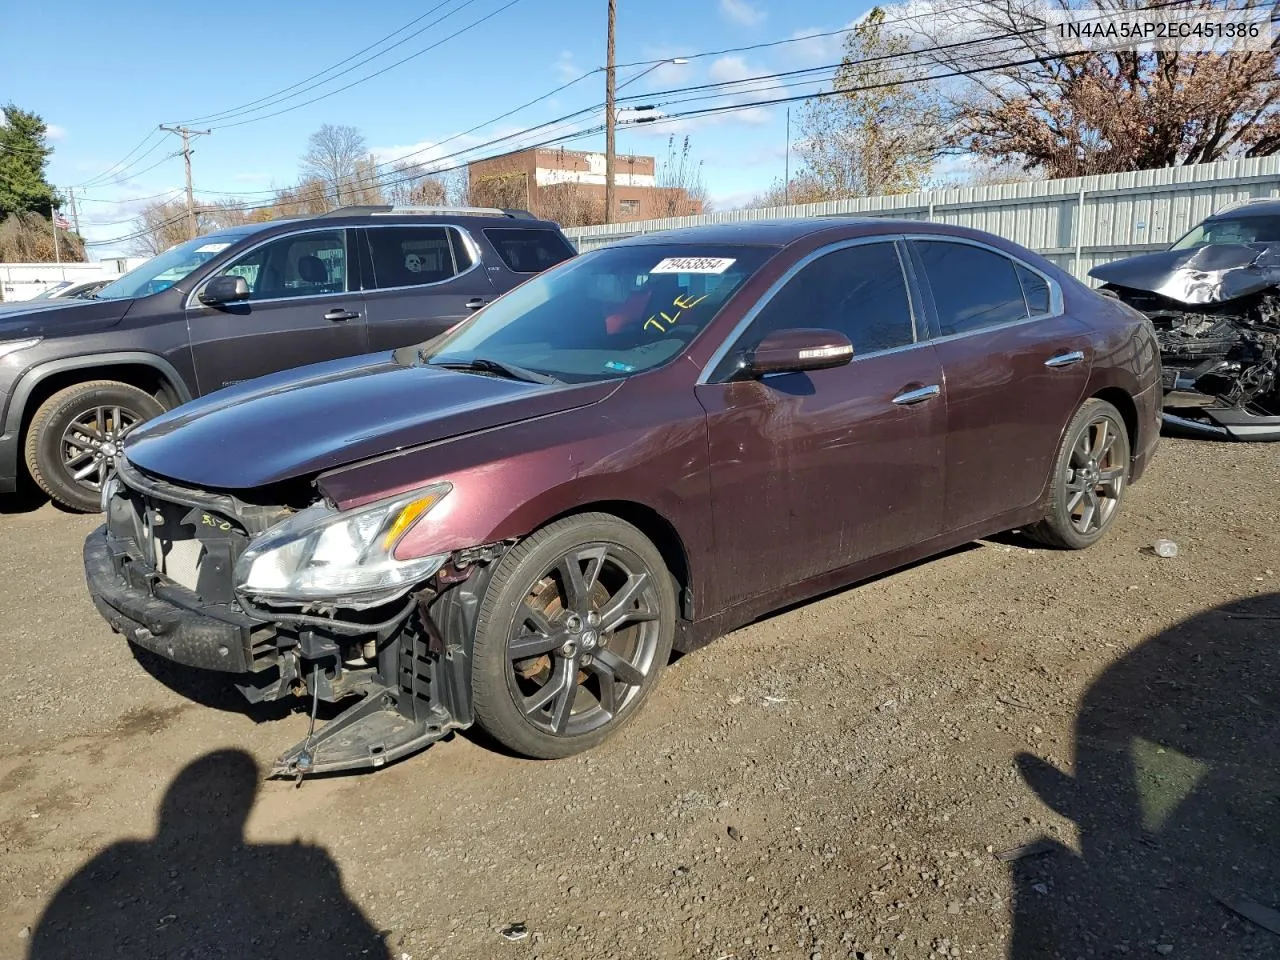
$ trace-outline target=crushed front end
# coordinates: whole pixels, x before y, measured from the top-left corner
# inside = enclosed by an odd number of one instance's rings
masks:
[[[1121,260],[1095,268],[1090,274],[1103,282],[1103,289],[1149,317],[1161,349],[1164,376],[1164,419],[1167,424],[1202,435],[1245,440],[1280,440],[1280,244],[1213,244],[1189,250],[1168,251]]]
[[[392,574],[382,569],[376,591],[341,567],[340,554],[360,538],[390,556],[395,535],[426,511],[439,491],[340,517],[309,487],[272,491],[280,502],[250,502],[230,493],[198,490],[146,474],[126,460],[119,463],[102,496],[106,522],[87,538],[84,548],[85,573],[94,604],[113,629],[137,646],[178,664],[225,673],[251,704],[297,697],[314,712],[319,701],[351,705],[279,758],[272,773],[281,776],[380,767],[472,723],[468,654],[477,594],[497,547],[403,563]],[[348,594],[334,593],[331,581],[343,576]],[[310,566],[298,574],[304,555]]]

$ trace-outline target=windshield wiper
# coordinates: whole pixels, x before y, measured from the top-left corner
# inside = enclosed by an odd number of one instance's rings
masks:
[[[431,362],[431,365],[457,370],[495,373],[514,380],[545,384],[562,384],[563,381],[551,375],[528,369],[521,366],[489,358],[476,357],[466,360],[451,360]]]

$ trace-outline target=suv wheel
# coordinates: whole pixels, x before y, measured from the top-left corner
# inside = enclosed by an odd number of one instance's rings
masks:
[[[534,758],[562,758],[595,746],[631,719],[656,685],[670,655],[675,630],[676,604],[673,581],[656,547],[634,527],[614,517],[596,513],[570,517],[546,526],[503,555],[485,592],[477,620],[472,684],[475,715],[484,729],[509,749]]]
[[[1045,518],[1025,531],[1032,538],[1048,546],[1070,549],[1083,549],[1100,540],[1115,518],[1127,487],[1130,455],[1130,441],[1123,417],[1111,403],[1095,398],[1086,401],[1076,413],[1065,432],[1055,464]]]
[[[164,408],[153,396],[133,386],[115,381],[93,381],[68,387],[54,394],[38,408],[28,427],[25,452],[27,466],[37,485],[54,500],[72,509],[84,512],[97,512],[100,508],[101,487],[124,435],[138,423],[162,413]]]

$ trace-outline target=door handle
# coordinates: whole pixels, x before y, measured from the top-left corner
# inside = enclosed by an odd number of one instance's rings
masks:
[[[472,298],[465,303],[466,308],[470,310],[477,310],[484,306],[488,302],[482,298]]]
[[[324,314],[324,319],[336,322],[358,319],[360,315],[358,312],[352,312],[348,311],[344,308],[339,307],[331,309]]]
[[[908,390],[894,397],[892,402],[897,405],[912,405],[932,399],[940,394],[940,385],[930,385],[924,387]]]
[[[1045,367],[1056,368],[1069,366],[1083,361],[1085,357],[1083,351],[1074,351],[1055,355],[1044,362]]]

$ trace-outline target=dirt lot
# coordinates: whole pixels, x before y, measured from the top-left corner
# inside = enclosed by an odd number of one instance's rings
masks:
[[[1121,522],[1101,545],[1078,555],[1027,548],[1013,536],[985,543],[759,622],[673,664],[641,718],[594,754],[562,762],[523,762],[462,736],[376,774],[292,784],[260,781],[260,770],[306,730],[304,716],[250,711],[222,689],[141,664],[95,615],[82,586],[78,547],[95,520],[13,503],[0,519],[0,911],[0,957],[360,957],[428,958],[771,957],[1280,957],[1280,937],[1230,912],[1217,898],[1280,906],[1280,448],[1167,440],[1147,480],[1133,489]],[[1159,535],[1178,542],[1178,557],[1162,560],[1143,550]],[[1045,852],[1006,863],[994,855],[1039,840]],[[528,925],[525,938],[509,943],[499,932],[514,921]]]

